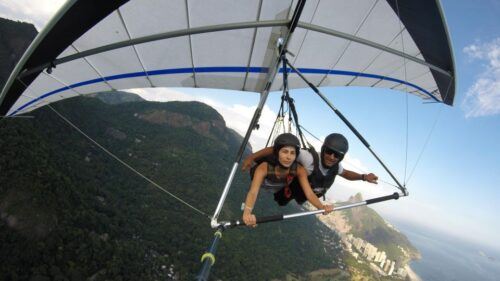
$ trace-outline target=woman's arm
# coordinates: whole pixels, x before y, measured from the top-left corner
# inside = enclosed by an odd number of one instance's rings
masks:
[[[245,202],[245,207],[243,213],[243,220],[245,224],[251,226],[256,224],[256,219],[252,212],[254,206],[261,186],[264,179],[267,173],[267,164],[268,163],[264,162],[259,165],[255,171],[253,179],[251,183],[250,189],[247,195]]]
[[[333,205],[323,205],[319,199],[314,192],[313,192],[308,180],[306,171],[303,167],[299,165],[297,168],[297,176],[301,187],[308,201],[317,208],[320,209],[324,209],[326,214],[332,211],[333,211]]]

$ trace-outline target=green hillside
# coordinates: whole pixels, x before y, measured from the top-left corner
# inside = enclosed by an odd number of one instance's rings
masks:
[[[3,119],[0,124],[0,252],[0,275],[2,280],[157,280],[161,279],[184,280],[193,279],[199,268],[199,258],[211,240],[214,231],[209,228],[209,219],[183,205],[127,169],[86,139],[45,106],[31,114],[33,119]],[[109,150],[151,179],[207,214],[211,214],[214,210],[239,146],[239,140],[233,131],[227,129],[221,116],[212,108],[197,102],[152,103],[143,101],[114,104],[107,104],[98,99],[77,97],[54,104],[55,109]],[[262,225],[255,229],[240,228],[225,232],[213,271],[213,280],[257,280],[282,279],[289,274],[303,276],[312,271],[324,268],[336,268],[341,264],[338,237],[314,218],[310,217],[286,222]],[[239,208],[245,196],[249,182],[248,175],[238,173],[220,218],[233,219],[241,215]],[[297,205],[281,209],[272,202],[271,196],[261,194],[255,213],[263,215],[297,211]]]
[[[388,226],[384,219],[372,209],[365,206],[344,210],[343,211],[350,224],[351,228],[350,232],[355,236],[367,241],[376,246],[380,249],[386,252],[388,258],[392,260],[404,261],[405,259],[403,253],[399,247],[400,246],[408,252],[412,258],[416,258],[419,254],[417,249],[410,243],[406,236],[392,227]],[[349,200],[353,202],[358,202],[363,200],[360,194],[356,195]]]

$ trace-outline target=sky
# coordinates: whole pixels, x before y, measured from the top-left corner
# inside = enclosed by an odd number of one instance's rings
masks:
[[[411,196],[373,206],[388,220],[402,220],[500,250],[498,214],[500,210],[500,19],[500,0],[442,0],[442,4],[452,42],[458,83],[453,107],[432,103],[425,103],[418,98],[390,90],[358,88],[323,88],[323,92],[365,137],[377,153],[409,190]],[[302,125],[321,140],[331,132],[341,132],[350,140],[350,150],[343,163],[346,168],[360,172],[375,172],[383,180],[376,186],[361,182],[349,182],[339,178],[327,196],[332,200],[343,200],[360,191],[365,198],[390,194],[397,190],[386,182],[393,183],[371,154],[325,105],[308,90],[294,90],[291,94],[295,98]],[[244,135],[259,99],[258,94],[216,90],[179,88],[175,89],[137,89],[131,90],[149,100],[198,100],[209,104],[222,114],[228,126]],[[65,0],[22,0],[10,1],[0,0],[0,17],[32,22],[40,31]],[[266,105],[260,121],[261,128],[253,133],[250,141],[254,149],[263,147],[275,118],[279,103],[279,93],[272,93]],[[322,142],[307,134],[308,138],[318,149]]]

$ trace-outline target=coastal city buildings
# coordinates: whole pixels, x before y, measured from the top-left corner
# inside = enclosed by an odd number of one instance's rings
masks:
[[[338,233],[341,238],[343,249],[351,254],[358,263],[367,263],[373,271],[384,276],[390,276],[402,279],[405,279],[408,274],[407,270],[405,268],[406,264],[388,259],[385,251],[379,249],[374,245],[369,242],[357,237],[350,233],[350,224],[344,219],[342,215],[338,213],[335,213],[328,216],[323,216],[319,217],[320,221],[321,221],[332,230]],[[408,258],[409,254],[405,249],[400,246],[398,246],[404,256]],[[306,204],[306,208],[312,209],[312,207]],[[393,228],[393,226],[386,223],[389,227]]]
[[[404,278],[407,274],[406,270],[402,267],[396,269],[396,262],[392,260],[388,260],[385,251],[379,251],[377,247],[366,241],[360,238],[355,237],[351,234],[341,234],[342,241],[345,250],[349,252],[358,262],[360,258],[362,258],[369,262],[375,267],[374,270],[385,275],[390,276],[394,274]]]

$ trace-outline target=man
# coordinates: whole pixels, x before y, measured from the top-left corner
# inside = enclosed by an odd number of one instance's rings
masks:
[[[326,136],[319,155],[314,149],[310,150],[301,150],[297,160],[307,171],[309,182],[315,194],[319,197],[324,196],[327,191],[333,183],[337,175],[351,181],[358,180],[367,181],[371,183],[377,184],[378,177],[374,173],[364,174],[360,174],[343,168],[341,162],[348,150],[348,140],[341,134],[334,133]],[[286,205],[291,199],[295,199],[297,203],[302,204],[307,200],[297,180],[294,180],[290,185],[292,196],[283,196],[278,192],[275,196],[275,200],[281,205]],[[247,157],[242,164],[242,170],[247,171],[255,160],[272,155],[274,149],[270,147],[261,150]]]

